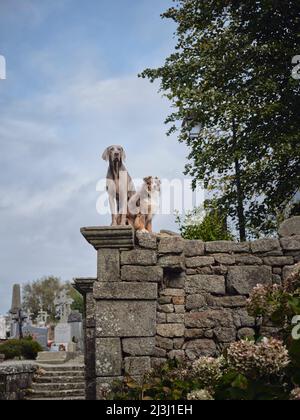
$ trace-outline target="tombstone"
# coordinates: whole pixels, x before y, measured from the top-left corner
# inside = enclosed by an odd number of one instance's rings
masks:
[[[45,328],[47,323],[48,317],[49,317],[47,312],[42,310],[42,307],[38,314],[37,321],[37,323],[38,327],[43,328]]]
[[[68,318],[68,323],[71,327],[72,342],[76,343],[77,349],[77,350],[82,351],[83,351],[83,330],[82,315],[78,312],[80,311],[73,311]]]
[[[71,313],[71,306],[73,301],[67,294],[66,290],[63,290],[58,296],[55,300],[55,304],[57,312],[57,316],[61,319],[60,320],[59,324],[55,327],[54,340],[55,343],[59,349],[63,348],[68,352],[76,352],[76,347],[72,340],[73,336],[72,335],[72,329],[71,324],[68,323],[68,319]]]
[[[2,316],[0,316],[0,340],[5,340],[7,338],[6,331],[7,327],[6,324],[6,318]]]
[[[47,351],[48,349],[48,328],[43,328],[35,327],[31,325],[27,325],[23,327],[23,337],[30,336],[42,346],[43,350]]]

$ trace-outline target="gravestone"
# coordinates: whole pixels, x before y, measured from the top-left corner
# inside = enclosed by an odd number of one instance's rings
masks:
[[[44,328],[36,327],[31,325],[27,325],[23,327],[23,333],[24,337],[29,336],[30,336],[36,341],[40,344],[45,351],[48,349],[48,328]]]

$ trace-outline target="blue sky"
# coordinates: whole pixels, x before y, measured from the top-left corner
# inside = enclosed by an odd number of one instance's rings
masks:
[[[109,224],[109,219],[96,213],[97,181],[106,175],[106,165],[100,158],[103,149],[110,144],[121,143],[127,150],[127,165],[133,177],[153,175],[171,179],[182,176],[187,153],[184,145],[165,135],[164,120],[169,111],[169,104],[157,92],[158,86],[137,78],[137,74],[145,68],[159,66],[172,50],[175,42],[173,38],[174,27],[171,22],[161,20],[160,15],[172,2],[168,0],[39,0],[0,0],[0,54],[5,56],[7,63],[7,81],[0,80],[0,162],[1,166],[0,189],[0,314],[9,310],[12,284],[30,281],[45,275],[56,275],[67,281],[77,276],[94,276],[96,272],[96,254],[80,235],[79,230],[81,226]],[[159,216],[155,223],[155,230],[163,228],[175,229],[174,216]]]

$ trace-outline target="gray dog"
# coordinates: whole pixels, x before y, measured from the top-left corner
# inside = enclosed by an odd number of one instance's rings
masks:
[[[125,226],[128,222],[127,218],[128,208],[128,202],[135,193],[136,191],[132,180],[126,168],[123,163],[126,159],[126,155],[122,146],[114,145],[107,148],[102,155],[103,160],[108,161],[109,165],[107,176],[107,189],[109,197],[109,201],[112,217],[112,226],[121,225]]]

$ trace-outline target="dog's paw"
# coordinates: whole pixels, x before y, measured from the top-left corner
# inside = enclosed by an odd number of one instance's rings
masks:
[[[141,229],[137,231],[140,233],[145,234],[149,234],[149,232],[145,229]]]

